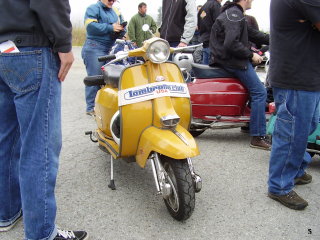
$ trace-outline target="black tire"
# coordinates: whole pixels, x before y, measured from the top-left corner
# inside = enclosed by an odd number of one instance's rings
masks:
[[[193,212],[195,207],[195,192],[194,185],[188,164],[187,159],[179,160],[173,159],[162,155],[160,157],[162,161],[163,166],[168,175],[168,182],[172,187],[172,192],[169,198],[164,200],[166,206],[171,216],[175,219],[179,221],[185,220],[189,218]]]
[[[205,133],[205,130],[196,131],[191,129],[189,131],[192,136],[196,138],[196,137],[200,136],[204,131]]]

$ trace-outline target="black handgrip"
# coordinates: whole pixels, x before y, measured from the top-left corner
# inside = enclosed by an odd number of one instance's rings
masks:
[[[102,75],[97,75],[93,76],[88,76],[84,78],[84,84],[87,86],[96,86],[105,85],[104,78],[104,76]]]
[[[114,54],[110,54],[112,55],[109,55],[98,57],[98,61],[100,62],[104,62],[110,60],[116,59],[116,55]]]

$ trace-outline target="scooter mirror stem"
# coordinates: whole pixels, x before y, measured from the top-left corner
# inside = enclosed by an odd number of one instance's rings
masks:
[[[148,24],[144,24],[142,27],[142,29],[144,32],[148,32],[154,37],[156,37],[154,33],[150,30],[150,26]]]

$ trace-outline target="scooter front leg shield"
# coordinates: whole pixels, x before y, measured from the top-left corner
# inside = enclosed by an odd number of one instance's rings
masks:
[[[197,145],[194,139],[190,133],[184,128],[179,125],[174,130],[168,129],[162,129],[152,126],[146,129],[142,134],[139,143],[136,156],[136,161],[140,167],[144,168],[147,160],[151,152],[156,152],[167,156],[174,159],[182,159],[194,157],[199,155],[199,150]]]

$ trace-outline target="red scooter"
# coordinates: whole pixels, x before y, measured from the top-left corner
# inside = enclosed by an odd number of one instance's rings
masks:
[[[230,73],[221,68],[211,67],[200,64],[192,63],[192,69],[194,77],[188,84],[189,91],[191,96],[192,112],[193,119],[190,128],[190,133],[195,137],[200,135],[207,129],[223,129],[241,127],[248,127],[250,120],[250,108],[249,93],[242,83]],[[267,119],[270,115],[271,105],[266,107]]]

